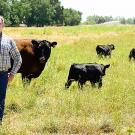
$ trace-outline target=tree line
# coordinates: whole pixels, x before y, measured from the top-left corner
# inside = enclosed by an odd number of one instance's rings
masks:
[[[107,22],[116,21],[120,23],[121,24],[135,24],[135,17],[131,18],[117,17],[113,18],[112,16],[102,16],[94,15],[92,16],[88,16],[85,22],[83,23],[86,24],[99,24]]]
[[[81,20],[81,17],[82,13],[73,9],[69,8],[64,8],[59,0],[0,0],[0,15],[4,16],[6,25],[9,26],[19,26],[19,24],[25,24],[28,26],[37,26],[39,27],[47,25],[51,26],[55,25],[59,26],[63,25],[65,26],[69,25],[71,26],[80,24]]]

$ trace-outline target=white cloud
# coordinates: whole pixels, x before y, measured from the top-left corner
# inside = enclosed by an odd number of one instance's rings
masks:
[[[117,16],[130,17],[134,17],[135,15],[135,9],[134,4],[135,6],[135,0],[60,0],[62,5],[66,8],[73,8],[73,9],[81,11],[83,13],[82,18],[84,20],[86,20],[86,17],[90,15],[94,15],[95,13],[95,15],[110,16],[116,17]]]

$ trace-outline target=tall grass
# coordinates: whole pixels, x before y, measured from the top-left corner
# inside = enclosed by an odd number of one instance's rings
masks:
[[[23,88],[21,80],[20,74],[17,74],[13,82],[9,85],[7,93],[5,115],[3,124],[0,128],[0,134],[14,135],[26,134],[30,135],[33,134],[37,135],[38,134],[84,134],[97,135],[106,133],[115,135],[127,135],[131,133],[135,133],[135,99],[134,101],[135,93],[135,65],[134,61],[129,62],[128,59],[129,52],[131,48],[135,47],[135,26],[104,26],[100,25],[98,26],[87,26],[65,27],[24,28],[5,28],[5,33],[15,38],[30,38],[45,39],[58,42],[58,46],[52,50],[51,56],[44,70],[39,78],[33,80],[28,88]],[[87,62],[94,62],[106,64],[110,63],[111,67],[107,70],[106,75],[103,79],[103,87],[100,89],[96,88],[92,88],[88,82],[84,87],[83,90],[78,89],[77,83],[73,83],[71,87],[67,90],[64,89],[64,85],[68,76],[69,68],[72,63],[84,63]],[[96,56],[95,48],[97,44],[106,44],[108,43],[112,43],[117,47],[112,53],[112,59],[101,59]]]

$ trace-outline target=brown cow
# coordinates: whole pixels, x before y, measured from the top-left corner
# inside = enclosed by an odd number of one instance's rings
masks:
[[[51,47],[55,47],[57,44],[57,42],[50,42],[46,40],[36,40],[20,39],[16,39],[15,41],[18,48],[22,57],[22,64],[18,72],[19,73],[21,73],[23,82],[24,86],[27,79],[28,84],[32,80],[30,79],[39,77],[39,76],[43,70],[45,66],[45,65],[49,58],[51,53]],[[13,63],[12,59],[11,62],[12,63]]]

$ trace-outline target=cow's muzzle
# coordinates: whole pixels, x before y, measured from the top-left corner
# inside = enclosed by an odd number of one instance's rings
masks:
[[[40,63],[45,63],[45,57],[42,57],[38,60],[40,60]]]

